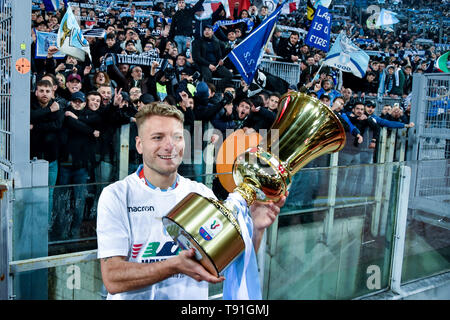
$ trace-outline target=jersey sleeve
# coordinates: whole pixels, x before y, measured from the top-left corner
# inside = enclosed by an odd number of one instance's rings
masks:
[[[123,256],[128,257],[130,249],[130,240],[129,222],[127,216],[126,191],[116,188],[112,185],[103,189],[98,202],[97,217],[97,231],[98,253],[98,258],[103,258],[115,256]]]

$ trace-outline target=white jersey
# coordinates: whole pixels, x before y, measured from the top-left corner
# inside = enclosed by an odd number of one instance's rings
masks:
[[[125,256],[129,262],[151,263],[168,259],[178,254],[180,250],[178,246],[168,234],[163,226],[162,219],[175,205],[191,192],[196,192],[205,197],[216,198],[212,191],[204,185],[178,175],[178,184],[175,189],[164,191],[151,188],[134,173],[124,179],[104,188],[99,199],[98,206],[97,226],[98,258],[103,258],[115,256]],[[163,281],[139,290],[115,294],[108,294],[107,299],[144,299],[148,300],[159,299],[208,299],[208,283],[204,281],[199,282],[183,274],[177,274]]]

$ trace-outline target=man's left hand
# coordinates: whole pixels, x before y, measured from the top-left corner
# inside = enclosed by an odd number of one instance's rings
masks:
[[[281,207],[283,207],[285,203],[287,196],[283,196],[276,202],[271,201],[267,202],[262,202],[256,201],[250,208],[254,226],[254,229],[263,230],[270,226],[273,223],[280,212]]]
[[[276,202],[271,201],[267,202],[255,202],[250,208],[251,214],[253,221],[253,235],[252,239],[255,250],[258,251],[264,232],[266,228],[273,224],[277,217],[280,212],[281,207],[283,207],[285,203],[288,192],[284,197],[284,195]]]

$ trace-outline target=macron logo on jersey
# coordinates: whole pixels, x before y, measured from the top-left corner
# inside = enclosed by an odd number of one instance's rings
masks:
[[[128,212],[154,212],[155,210],[153,206],[129,206],[131,207],[127,207]]]

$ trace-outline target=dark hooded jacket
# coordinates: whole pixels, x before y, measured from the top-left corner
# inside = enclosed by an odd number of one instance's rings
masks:
[[[178,35],[189,36],[193,36],[193,30],[192,25],[194,18],[195,12],[203,10],[203,4],[204,0],[199,0],[195,5],[189,8],[186,7],[185,9],[176,11],[172,18],[171,27],[170,26],[169,37],[170,39],[174,39],[174,37]]]

